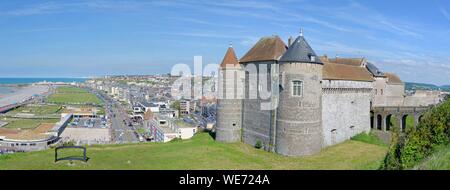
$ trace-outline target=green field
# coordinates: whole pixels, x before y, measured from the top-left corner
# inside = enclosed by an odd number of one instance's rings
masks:
[[[85,89],[84,89],[76,87],[66,86],[61,86],[63,87],[58,87],[56,90],[57,93],[90,93]]]
[[[37,152],[21,153],[0,157],[0,169],[139,169],[228,169],[308,169],[377,169],[381,163],[387,151],[386,147],[351,140],[335,146],[327,148],[317,155],[304,157],[286,157],[264,151],[242,143],[227,144],[223,143],[215,142],[209,134],[205,133],[197,134],[193,139],[160,144],[144,144],[110,145],[96,146],[88,147],[87,152],[89,159],[88,163],[76,162],[70,166],[68,161],[62,161],[58,163],[54,164],[54,150],[49,150]],[[65,155],[78,155],[81,153],[69,152],[64,152]]]
[[[58,87],[56,91],[56,93],[50,95],[47,99],[48,102],[60,104],[95,104],[99,105],[103,103],[102,102],[95,94],[90,93],[84,89],[79,88],[75,87]]]
[[[22,106],[13,110],[7,113],[13,114],[22,113],[28,113],[38,115],[42,115],[59,113],[60,109],[61,111],[61,106],[59,105],[30,105],[26,106]]]
[[[7,120],[3,119],[0,121],[4,121],[9,123],[3,127],[2,128],[16,129],[20,128],[21,129],[33,129],[37,127],[42,123],[55,123],[59,121],[59,119],[12,119],[8,118]]]

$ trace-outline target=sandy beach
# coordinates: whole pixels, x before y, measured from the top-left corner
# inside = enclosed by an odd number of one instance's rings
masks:
[[[17,103],[19,103],[33,96],[34,95],[39,95],[45,93],[49,91],[49,86],[45,85],[31,85],[29,86],[20,88],[20,89],[11,93],[4,94],[0,94],[0,107],[1,107]]]

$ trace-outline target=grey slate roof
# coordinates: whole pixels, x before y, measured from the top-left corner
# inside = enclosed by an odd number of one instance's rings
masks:
[[[383,72],[382,72],[373,64],[369,62],[368,61],[366,66],[369,71],[369,72],[373,74],[373,76],[378,77],[383,77],[385,76]]]
[[[287,51],[284,53],[279,62],[301,62],[310,63],[323,64],[319,58],[315,53],[314,51],[307,42],[303,36],[300,36],[296,38],[296,39],[289,47]],[[315,60],[312,60],[312,57],[315,57]]]

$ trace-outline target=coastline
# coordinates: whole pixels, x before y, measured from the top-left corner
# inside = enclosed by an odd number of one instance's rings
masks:
[[[35,95],[41,95],[45,93],[49,92],[50,88],[48,85],[26,85],[28,86],[21,87],[17,90],[11,93],[4,94],[0,94],[0,107],[2,107],[22,102],[30,98]]]
[[[71,83],[75,82],[79,83],[86,82],[84,81],[91,79],[89,78],[4,78],[0,77],[0,87],[3,86],[13,86],[11,87],[20,86],[26,86],[31,84],[42,83]]]

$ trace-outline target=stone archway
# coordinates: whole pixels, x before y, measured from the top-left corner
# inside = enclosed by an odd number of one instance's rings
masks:
[[[392,116],[392,114],[390,114],[386,116],[385,123],[386,131],[390,131],[393,126],[392,123],[392,119],[394,119]]]
[[[422,120],[423,116],[424,115],[420,115],[418,118],[418,122],[420,122]],[[416,125],[418,124],[417,122]]]
[[[383,120],[382,115],[378,114],[377,117],[377,126],[375,127],[379,130],[382,130],[382,124]]]
[[[410,127],[414,127],[414,118],[413,116],[409,114],[406,114],[401,117],[401,131],[406,131],[406,129]]]
[[[371,111],[370,114],[370,125],[371,129],[374,129],[375,125],[374,127],[374,115],[375,115],[373,111]]]
[[[379,107],[373,107],[371,111],[370,120],[371,129],[376,129],[386,131],[392,131],[394,127],[400,131],[398,132],[405,132],[407,129],[416,127],[422,118],[425,112],[431,108],[428,106],[415,107],[409,106],[381,106]]]

